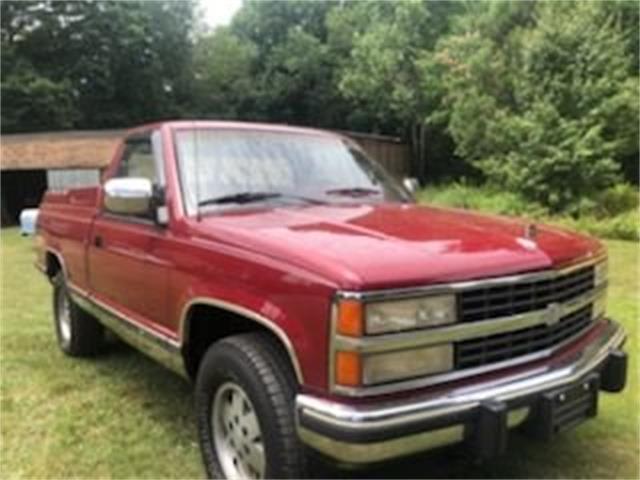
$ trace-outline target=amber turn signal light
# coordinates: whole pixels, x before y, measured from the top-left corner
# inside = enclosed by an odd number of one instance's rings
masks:
[[[357,352],[347,351],[337,351],[335,359],[335,383],[339,385],[353,387],[360,386],[362,377],[361,358]]]
[[[338,334],[348,336],[358,337],[362,336],[364,328],[363,327],[363,306],[361,302],[353,299],[346,299],[338,301],[338,309],[336,330]]]

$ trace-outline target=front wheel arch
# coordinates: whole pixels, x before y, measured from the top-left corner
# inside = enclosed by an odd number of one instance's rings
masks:
[[[260,332],[272,338],[286,356],[299,384],[303,384],[303,376],[295,350],[286,334],[270,320],[243,308],[229,305],[222,306],[212,300],[192,301],[185,310],[181,325],[183,342],[182,353],[186,371],[192,379],[196,378],[201,361],[210,345],[227,337],[239,334],[253,332]]]

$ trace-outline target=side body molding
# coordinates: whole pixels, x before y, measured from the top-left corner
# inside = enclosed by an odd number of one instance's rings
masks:
[[[95,317],[106,327],[116,334],[123,340],[146,355],[152,358],[162,365],[183,377],[188,378],[179,344],[139,325],[131,320],[127,320],[121,313],[114,310],[90,297],[82,295],[72,289],[72,300],[83,309]]]
[[[180,336],[183,348],[186,344],[186,341],[189,337],[189,313],[193,307],[200,305],[205,306],[211,306],[237,314],[245,318],[253,321],[268,329],[280,340],[287,353],[299,384],[303,384],[303,375],[298,358],[292,343],[284,330],[271,320],[264,316],[242,306],[221,300],[209,297],[196,297],[189,300],[183,308],[180,320]]]

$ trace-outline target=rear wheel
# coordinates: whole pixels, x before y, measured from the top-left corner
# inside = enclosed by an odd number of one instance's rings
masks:
[[[71,298],[63,275],[59,273],[53,278],[53,303],[55,331],[59,346],[64,353],[71,356],[91,356],[97,354],[102,348],[104,341],[104,328],[95,318],[78,307]]]
[[[307,455],[296,434],[293,411],[296,382],[287,359],[272,337],[259,333],[250,333],[227,338],[212,345],[203,358],[196,381],[196,409],[200,442],[203,459],[208,476],[214,478],[242,479],[247,478],[301,478],[307,476]]]

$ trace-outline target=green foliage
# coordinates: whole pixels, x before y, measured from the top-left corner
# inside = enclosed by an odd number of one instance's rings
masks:
[[[584,232],[597,237],[623,240],[636,241],[640,241],[640,217],[637,210],[630,210],[612,217],[604,218],[600,218],[596,216],[585,215],[576,219],[568,217],[562,217],[552,220],[556,223],[567,228]]]
[[[434,109],[439,99],[431,85],[424,86],[422,63],[431,53],[439,37],[447,31],[450,21],[461,8],[461,2],[431,2],[414,0],[399,2],[352,2],[343,10],[334,12],[329,18],[330,31],[343,44],[351,44],[351,49],[346,54],[348,60],[340,64],[338,86],[342,95],[353,103],[356,110],[368,120],[369,131],[392,133],[406,137],[413,148],[413,175],[423,179],[439,170],[434,165],[441,162],[451,167],[451,144],[444,129],[428,129],[424,122],[428,112]],[[449,174],[456,174],[462,170],[459,166],[447,169]]]
[[[324,43],[326,39],[325,19],[328,12],[333,8],[341,6],[338,1],[324,1],[312,2],[304,0],[272,1],[250,0],[244,3],[243,7],[234,17],[231,27],[235,34],[256,44],[260,51],[261,60],[266,59],[271,50],[281,44],[286,42],[291,29],[303,31],[315,37]]]
[[[443,99],[438,110],[429,117],[432,123],[446,125],[455,140],[457,154],[478,167],[490,182],[520,193],[529,199],[541,203],[553,211],[578,212],[582,198],[590,198],[619,180],[620,159],[638,148],[638,99],[637,78],[630,75],[631,58],[627,53],[624,33],[606,5],[594,2],[513,2],[473,4],[467,15],[460,17],[453,34],[441,39],[434,55],[423,62],[425,81],[438,86]]]
[[[640,209],[640,195],[637,187],[627,184],[618,184],[613,187],[606,190],[599,195],[593,209],[593,214],[601,218],[608,216],[613,216],[622,213]]]
[[[525,199],[520,195],[490,186],[476,186],[463,181],[450,184],[428,186],[417,195],[420,202],[431,203],[450,207],[482,211],[503,215],[516,216],[527,216],[535,218],[545,218],[549,213],[543,206],[531,202]]]
[[[482,211],[502,215],[526,217],[580,231],[603,238],[640,241],[640,193],[637,188],[628,184],[620,184],[600,192],[593,202],[584,203],[579,214],[573,217],[564,215],[555,215],[542,205],[528,200],[522,195],[503,190],[491,185],[480,186],[469,184],[463,181],[450,184],[428,186],[419,193],[418,198],[421,202],[451,207]]]
[[[2,126],[3,132],[47,129],[121,127],[162,118],[190,116],[272,121],[403,136],[412,148],[412,174],[428,181],[466,177],[491,183],[497,189],[515,192],[555,213],[578,215],[593,208],[599,193],[624,179],[638,183],[639,108],[638,50],[640,43],[640,3],[629,0],[604,2],[480,1],[366,1],[246,0],[229,26],[210,31],[194,18],[198,0],[113,2],[82,0],[5,0],[1,4],[1,56]]]
[[[428,10],[417,2],[398,2],[393,4],[379,3],[357,5],[356,10],[360,16],[371,19],[364,31],[355,33],[351,54],[351,62],[344,66],[340,83],[340,90],[349,98],[355,99],[359,105],[366,105],[379,122],[384,123],[385,118],[390,116],[406,123],[421,115],[424,108],[421,89],[417,88],[418,76],[415,70],[415,57],[420,51],[419,47],[426,40],[423,35],[424,25],[429,19]]]
[[[189,88],[188,67],[191,55],[192,3],[165,0],[152,2],[138,1],[123,2],[59,1],[46,0],[21,2],[9,0],[2,2],[2,72],[1,79],[3,103],[2,131],[26,131],[42,129],[121,127],[178,114],[184,97]]]
[[[294,0],[285,2],[273,1],[248,1],[233,19],[230,29],[240,42],[253,44],[257,49],[257,55],[253,63],[254,72],[250,88],[244,94],[252,99],[251,117],[272,121],[321,126],[331,128],[346,128],[348,108],[335,86],[336,65],[340,58],[332,49],[327,39],[326,17],[331,10],[340,6],[336,1],[314,2]]]
[[[248,41],[243,41],[226,28],[219,28],[209,35],[201,37],[194,47],[193,69],[194,73],[194,103],[190,110],[201,116],[212,116],[220,118],[241,118],[254,109],[253,104],[255,100],[251,93],[254,86],[252,79],[257,53],[256,45]]]
[[[35,131],[44,130],[54,125],[60,128],[70,128],[77,114],[74,108],[69,82],[65,81],[57,83],[45,77],[38,76],[31,69],[8,77],[0,86],[0,94],[2,98],[2,129],[9,131]]]
[[[263,87],[262,98],[266,118],[274,116],[289,123],[310,124],[336,128],[341,122],[340,103],[336,97],[332,82],[333,61],[328,46],[317,37],[301,28],[294,27],[289,29],[282,43],[272,48],[266,59],[266,64],[263,76]]]

